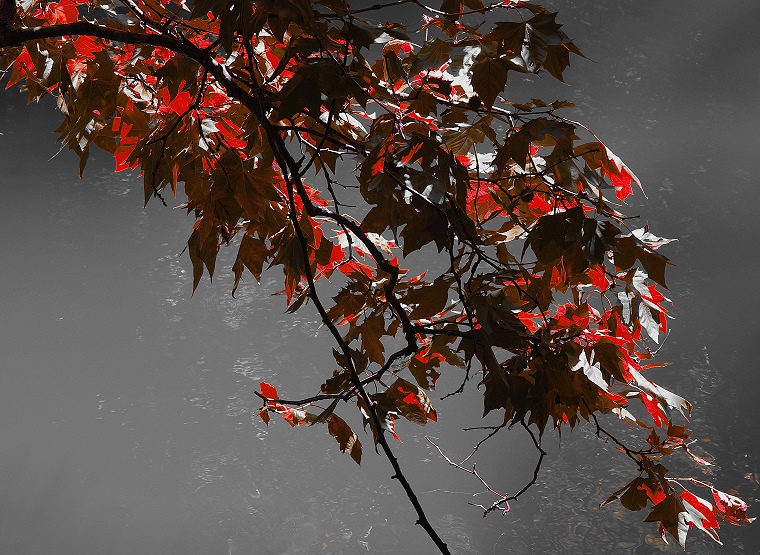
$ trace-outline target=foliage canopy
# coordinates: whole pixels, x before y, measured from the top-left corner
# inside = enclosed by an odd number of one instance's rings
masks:
[[[599,436],[618,444],[638,475],[609,498],[632,510],[648,509],[646,519],[683,544],[694,526],[718,542],[718,517],[732,524],[749,522],[746,503],[700,480],[670,477],[661,459],[678,451],[698,465],[710,464],[689,449],[689,432],[676,419],[689,416],[690,402],[652,382],[647,371],[655,366],[652,349],[667,330],[666,259],[658,249],[670,241],[630,224],[621,206],[640,184],[633,172],[587,127],[560,114],[568,101],[513,103],[502,96],[510,73],[546,73],[561,81],[573,55],[583,55],[551,13],[539,5],[517,1],[445,0],[436,8],[415,0],[398,0],[356,7],[342,0],[197,0],[190,4],[168,0],[0,0],[0,51],[8,85],[26,89],[30,102],[51,94],[65,118],[56,130],[62,143],[78,155],[81,175],[92,144],[114,155],[117,171],[140,168],[146,200],[182,195],[187,212],[196,216],[187,245],[196,288],[204,273],[213,276],[220,246],[236,247],[233,294],[247,271],[258,280],[265,268],[282,268],[288,312],[315,309],[333,337],[336,368],[309,399],[284,400],[271,384],[260,383],[261,417],[266,423],[275,412],[293,425],[322,424],[358,464],[363,454],[359,437],[335,411],[345,403],[355,403],[419,515],[419,522],[444,554],[449,550],[429,523],[388,442],[400,418],[422,425],[438,417],[429,396],[442,372],[462,372],[461,392],[472,379],[483,392],[483,413],[503,411],[502,428],[520,424],[532,437],[539,454],[536,475],[545,454],[540,443],[545,431],[590,421]],[[642,430],[646,444],[637,450],[624,444],[599,422],[606,414]],[[409,260],[433,252],[445,258],[446,270],[415,275],[402,268]],[[501,494],[483,511],[506,510],[535,480],[516,494]],[[415,25],[389,21],[403,5]],[[706,487],[712,500],[697,497],[686,485]]]

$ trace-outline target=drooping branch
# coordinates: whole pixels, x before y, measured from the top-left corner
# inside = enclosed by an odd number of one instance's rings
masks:
[[[417,348],[413,327],[394,292],[398,278],[398,269],[392,265],[359,227],[351,220],[339,214],[315,205],[300,180],[299,164],[291,157],[276,126],[269,122],[262,108],[263,104],[257,96],[260,91],[245,91],[234,79],[227,69],[211,56],[208,51],[200,49],[188,40],[175,38],[164,34],[127,31],[84,21],[32,28],[15,28],[10,24],[15,8],[12,0],[3,0],[0,6],[1,21],[0,29],[6,29],[0,38],[0,48],[17,46],[29,41],[62,36],[89,36],[129,44],[142,44],[162,47],[193,60],[206,69],[226,91],[228,95],[247,107],[260,123],[273,150],[288,187],[291,223],[300,241],[305,271],[311,297],[323,321],[339,345],[347,360],[353,385],[368,409],[372,425],[377,439],[394,470],[393,479],[398,479],[418,515],[418,522],[425,530],[443,554],[449,554],[448,548],[427,519],[425,512],[385,438],[381,421],[352,361],[350,349],[328,316],[318,294],[309,265],[309,245],[300,228],[293,195],[298,195],[308,215],[327,218],[350,230],[362,242],[381,270],[390,276],[385,286],[386,298],[401,321],[407,340],[407,346],[396,354],[395,358],[414,353]],[[322,142],[326,140],[329,129],[329,123]]]
[[[386,284],[386,296],[394,299],[405,328],[412,328],[409,320],[395,295],[393,288],[398,277],[398,269],[391,265],[363,232],[349,219],[315,205],[301,183],[298,163],[291,157],[279,135],[274,135],[269,137],[273,144],[276,158],[281,168],[287,168],[285,176],[288,187],[291,223],[300,241],[302,258],[309,289],[309,294],[323,321],[340,347],[346,359],[352,383],[367,408],[376,439],[394,469],[393,479],[398,480],[418,515],[417,523],[424,529],[444,555],[450,555],[447,545],[432,526],[410,483],[403,473],[398,460],[391,449],[384,432],[384,428],[373,402],[360,379],[354,364],[349,346],[338,331],[321,302],[309,264],[309,249],[308,242],[300,227],[295,204],[295,194],[298,194],[308,215],[321,215],[348,227],[366,246],[374,251],[373,256],[379,265],[391,270],[390,287]],[[401,351],[410,354],[416,350],[416,342],[412,332],[408,332],[409,345]],[[269,124],[262,121],[266,130]]]

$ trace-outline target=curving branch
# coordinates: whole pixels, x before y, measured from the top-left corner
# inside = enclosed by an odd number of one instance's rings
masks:
[[[384,287],[386,298],[401,322],[408,344],[396,354],[395,358],[415,353],[418,347],[413,327],[395,292],[400,270],[390,263],[356,223],[340,214],[314,204],[300,180],[300,165],[289,153],[278,128],[267,120],[260,97],[261,89],[246,91],[235,80],[226,68],[213,58],[207,50],[202,50],[186,39],[178,39],[164,34],[127,31],[84,21],[32,28],[16,28],[11,23],[15,14],[15,0],[0,0],[0,48],[18,46],[30,41],[63,36],[89,36],[129,44],[141,44],[163,47],[197,62],[225,89],[229,96],[240,102],[259,120],[288,186],[289,217],[300,242],[310,296],[322,319],[345,355],[348,362],[353,386],[368,408],[372,426],[376,433],[377,440],[394,471],[392,478],[398,480],[418,515],[417,523],[422,526],[443,554],[450,553],[445,543],[431,525],[413,489],[385,437],[383,426],[366,389],[353,364],[350,349],[328,316],[317,292],[309,264],[309,245],[300,227],[295,206],[295,195],[300,198],[309,216],[327,218],[348,229],[361,241],[381,270],[390,276]],[[321,140],[326,140],[326,133]]]

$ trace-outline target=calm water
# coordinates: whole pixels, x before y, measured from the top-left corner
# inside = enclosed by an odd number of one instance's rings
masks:
[[[433,553],[383,459],[373,454],[366,435],[364,464],[357,468],[322,430],[292,430],[282,421],[265,426],[251,416],[260,404],[251,391],[259,379],[270,381],[293,397],[312,392],[333,363],[325,335],[307,309],[294,318],[283,313],[279,270],[265,275],[260,286],[248,278],[236,299],[229,297],[231,249],[212,284],[205,280],[192,298],[190,260],[180,256],[191,221],[181,212],[152,203],[143,211],[141,185],[127,174],[111,174],[111,162],[96,154],[80,183],[71,154],[58,154],[50,130],[58,125],[48,109],[23,107],[23,96],[5,92],[0,101],[0,178],[5,201],[1,226],[3,271],[0,275],[0,339],[3,356],[0,401],[0,553],[79,554],[158,554],[299,553],[302,545],[316,545],[315,553]],[[574,116],[589,124],[641,177],[651,200],[637,199],[629,211],[647,217],[655,233],[680,239],[666,252],[677,264],[669,276],[676,320],[661,357],[675,363],[660,374],[663,384],[696,402],[692,426],[703,447],[719,458],[721,488],[737,490],[749,501],[755,494],[760,444],[754,423],[760,416],[755,394],[760,388],[755,344],[760,338],[756,315],[760,303],[749,283],[760,270],[756,240],[760,191],[756,169],[760,49],[751,41],[760,13],[757,2],[625,2],[562,2],[561,20],[591,61],[574,60],[565,87],[540,78],[532,85],[514,77],[510,98],[566,98],[579,104]],[[581,428],[557,441],[547,436],[550,454],[538,485],[522,498],[509,515],[484,518],[467,504],[478,485],[442,463],[411,424],[402,426],[398,453],[424,503],[456,553],[660,553],[655,528],[638,523],[645,516],[596,506],[630,477],[624,459]],[[515,430],[483,447],[477,466],[497,489],[515,491],[531,476],[533,455],[527,439]],[[475,392],[438,405],[440,421],[423,431],[439,437],[446,451],[463,458],[478,437],[451,429],[480,424],[480,403]],[[758,552],[760,536],[757,528],[723,529],[724,553]],[[694,533],[687,546],[690,553],[718,553],[718,548]],[[454,375],[438,387],[443,394],[457,385]]]

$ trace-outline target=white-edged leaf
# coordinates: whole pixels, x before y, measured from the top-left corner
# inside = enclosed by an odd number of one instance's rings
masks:
[[[668,414],[671,409],[678,409],[687,418],[691,411],[691,403],[685,399],[675,394],[648,380],[639,372],[633,368],[629,367],[628,370],[633,377],[633,385],[637,386],[639,389],[660,400],[664,403],[663,407]]]
[[[631,324],[631,304],[634,294],[621,291],[617,293],[617,294],[622,306],[623,320],[625,324]]]
[[[642,327],[655,343],[659,343],[659,324],[652,316],[649,306],[645,303],[641,302],[638,307],[639,322]]]
[[[582,351],[576,364],[572,367],[572,371],[582,370],[588,379],[604,391],[608,391],[608,385],[604,379],[599,362],[593,363],[594,353],[591,353],[591,360],[588,359],[585,351]]]
[[[653,250],[655,250],[661,246],[677,240],[678,239],[669,239],[656,236],[648,231],[647,227],[632,230],[632,235],[637,239]]]

